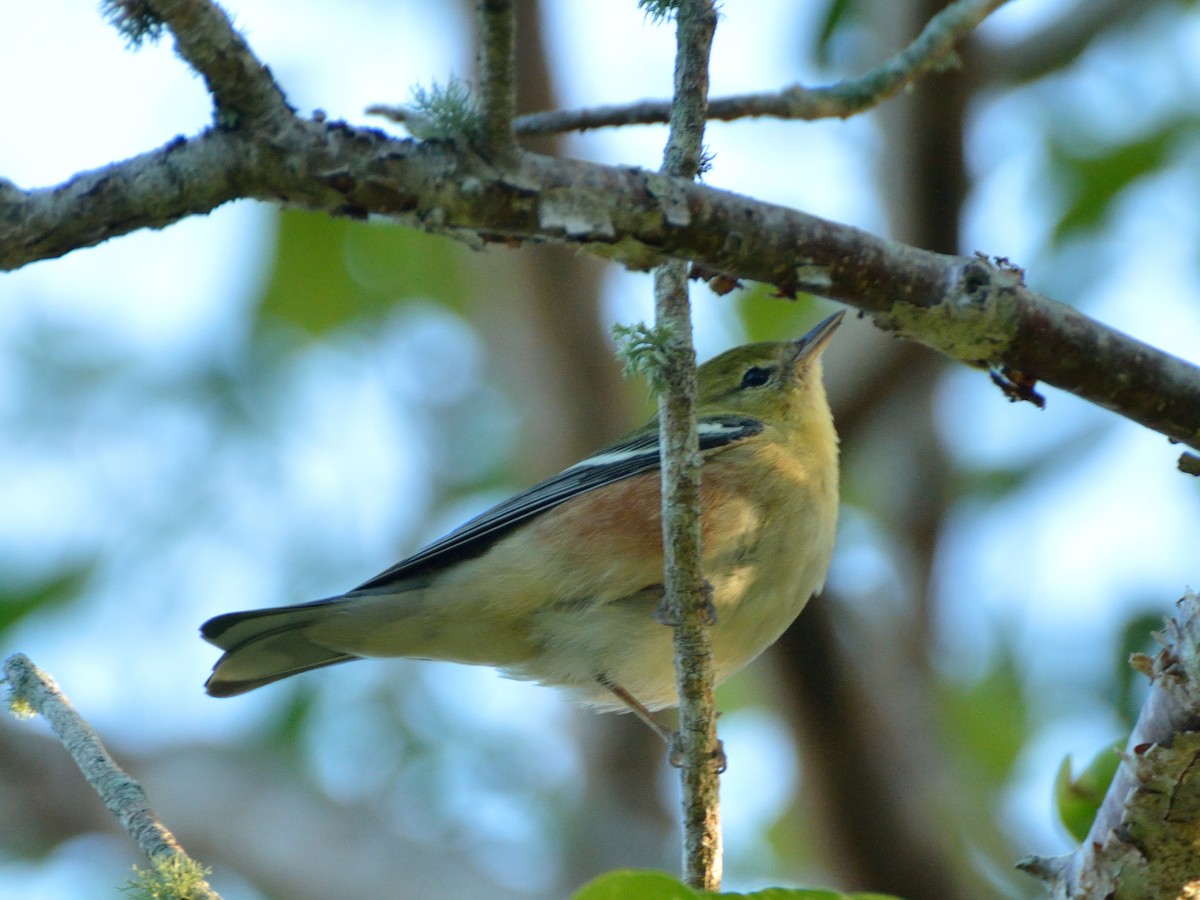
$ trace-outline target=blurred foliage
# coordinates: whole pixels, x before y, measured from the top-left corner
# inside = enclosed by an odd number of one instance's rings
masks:
[[[825,8],[813,47],[814,60],[820,65],[829,66],[834,55],[833,46],[837,37],[851,26],[856,25],[859,12],[858,0],[829,0]]]
[[[1161,646],[1154,636],[1164,628],[1165,613],[1161,610],[1134,613],[1123,625],[1118,635],[1116,650],[1113,660],[1114,706],[1126,730],[1132,730],[1148,686],[1148,679],[1130,664],[1130,657],[1136,653],[1152,654]],[[1153,609],[1152,601],[1147,600],[1147,609]]]
[[[299,749],[314,720],[314,709],[318,701],[318,690],[311,680],[297,679],[290,685],[292,689],[285,692],[284,700],[273,711],[274,715],[263,722],[260,734],[264,750],[274,758],[295,763],[299,762]]]
[[[1063,759],[1055,776],[1054,787],[1055,807],[1061,822],[1069,834],[1078,842],[1085,839],[1106,792],[1120,764],[1124,741],[1100,750],[1078,775],[1073,774],[1073,760],[1069,755]],[[1152,651],[1157,645],[1153,635],[1162,628],[1164,620],[1160,613],[1132,613],[1119,630],[1112,660],[1113,708],[1126,730],[1131,730],[1138,715],[1146,688],[1146,677],[1131,666],[1129,661],[1132,654]]]
[[[788,339],[802,336],[814,325],[814,319],[819,318],[818,308],[831,311],[834,307],[828,302],[803,293],[794,298],[781,298],[774,287],[752,282],[734,296],[733,307],[746,342],[756,342]]]
[[[388,224],[333,217],[301,210],[290,209],[279,211],[274,261],[260,300],[259,318],[288,323],[315,337],[330,333],[343,326],[366,318],[371,320],[400,299],[425,298],[461,313],[467,305],[468,285],[460,261],[461,248],[446,238]]]
[[[82,563],[62,564],[51,577],[31,585],[0,580],[0,636],[36,611],[40,613],[64,607],[76,601],[86,590],[95,570],[95,561],[90,561]]]
[[[1144,136],[1100,147],[1081,147],[1078,135],[1061,134],[1053,136],[1048,145],[1051,176],[1063,196],[1063,206],[1052,232],[1053,243],[1060,245],[1072,237],[1089,234],[1105,226],[1115,203],[1126,189],[1146,178],[1171,166],[1189,146],[1194,150],[1199,146],[1196,139],[1200,132],[1200,115],[1191,114],[1172,118],[1158,125]]]
[[[846,893],[816,889],[772,888],[746,893],[697,891],[663,872],[624,870],[606,873],[574,893],[572,900],[690,900],[709,897],[718,898],[746,898],[750,900],[897,900],[886,895],[875,893]]]
[[[1086,838],[1106,792],[1120,764],[1122,745],[1117,744],[1100,752],[1076,778],[1072,773],[1072,761],[1070,757],[1065,757],[1055,777],[1055,796],[1056,806],[1061,822],[1074,839],[1081,842]]]
[[[971,684],[963,685],[950,681],[943,681],[940,708],[945,718],[949,738],[959,745],[975,770],[982,774],[994,786],[1005,784],[1021,751],[1031,735],[1031,723],[1025,695],[1025,682],[1011,641],[1001,641],[996,659],[983,676]]]
[[[1051,479],[1078,460],[1081,448],[1094,446],[1111,433],[1111,421],[1093,421],[1060,433],[1056,441],[1025,460],[998,466],[958,465],[950,477],[955,498],[976,503],[995,503]]]

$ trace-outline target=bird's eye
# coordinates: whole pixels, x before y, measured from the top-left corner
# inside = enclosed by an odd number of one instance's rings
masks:
[[[741,384],[741,388],[750,388],[762,386],[770,380],[772,374],[772,370],[768,368],[756,367],[750,367],[744,374]]]

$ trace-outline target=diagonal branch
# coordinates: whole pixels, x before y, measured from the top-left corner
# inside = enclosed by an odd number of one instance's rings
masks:
[[[808,88],[796,85],[777,92],[756,93],[711,99],[708,104],[707,119],[724,121],[763,116],[785,119],[813,120],[832,117],[847,118],[872,108],[899,92],[925,73],[947,65],[952,60],[954,47],[993,11],[1009,0],[957,0],[935,15],[912,43],[887,61],[857,78],[822,87]],[[648,100],[626,105],[612,105],[576,110],[554,110],[520,116],[515,123],[518,134],[551,133],[640,124],[660,124],[670,121],[671,101]]]
[[[1127,745],[1122,761],[1085,840],[1072,854],[1054,858],[1028,857],[1019,866],[1047,883],[1060,900],[1095,898],[1193,897],[1200,886],[1200,855],[1193,826],[1200,814],[1200,781],[1194,774],[1200,764],[1200,597],[1189,591],[1178,603],[1179,613],[1166,624],[1162,650],[1153,658],[1136,653],[1130,662],[1150,677],[1151,686]]]
[[[204,879],[203,870],[187,854],[150,807],[142,787],[122,770],[109,754],[94,731],[78,713],[50,676],[40,670],[24,654],[15,654],[4,661],[3,678],[9,683],[14,710],[28,710],[45,718],[100,799],[157,869],[187,877],[188,896],[197,900],[221,900]]]
[[[23,190],[0,178],[0,270],[17,268],[146,227],[158,228],[240,197],[281,202],[338,215],[388,217],[402,224],[471,239],[548,241],[578,247],[636,269],[648,269],[669,258],[693,261],[693,270],[774,284],[785,296],[804,291],[837,299],[871,314],[882,328],[926,344],[968,364],[999,370],[1013,396],[1032,396],[1032,380],[1041,380],[1089,400],[1192,447],[1200,447],[1200,368],[1128,337],[1027,288],[1014,267],[925,251],[779,206],[655,173],[524,153],[514,168],[501,174],[466,147],[395,140],[379,131],[299,118],[290,112],[279,127],[212,129],[122,162],[77,175],[57,187]],[[172,30],[190,21],[181,9],[230,41],[224,14],[203,0],[153,0]],[[267,97],[275,89],[265,66],[242,64],[221,95],[236,98],[241,77],[258,84],[246,94]],[[221,54],[182,50],[214,85],[226,84]]]
[[[220,7],[206,0],[145,0],[175,35],[177,52],[195,70],[202,75],[216,107],[218,122],[226,127],[290,118],[292,112],[269,70],[256,57]]]
[[[0,180],[0,269],[13,269],[145,227],[159,227],[241,196],[276,201],[341,215],[382,215],[409,226],[487,240],[535,239],[574,246],[642,271],[669,257],[689,260],[711,272],[775,285],[784,296],[803,291],[837,299],[872,314],[881,327],[974,366],[1004,369],[1059,387],[1192,447],[1200,447],[1200,368],[1121,333],[1027,288],[1017,271],[976,258],[936,254],[767,202],[644,171],[525,154],[516,170],[502,176],[469,153],[443,143],[419,144],[342,124],[300,120],[270,146],[238,133],[211,131],[109,167],[80,175],[55,188],[24,191]]]

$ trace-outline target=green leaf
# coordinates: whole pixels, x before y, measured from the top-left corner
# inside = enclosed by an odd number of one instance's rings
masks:
[[[629,900],[634,897],[640,900],[692,900],[700,895],[676,879],[662,872],[643,870],[620,870],[603,874],[586,885],[573,895],[573,900]]]
[[[277,242],[273,265],[260,304],[260,317],[288,323],[313,336],[325,335],[362,317],[375,315],[392,304],[417,297],[439,303],[461,312],[466,304],[468,286],[463,267],[465,248],[446,238],[385,223],[369,223],[298,210],[286,210],[279,213]]]
[[[620,870],[601,875],[575,893],[572,900],[698,900],[702,898],[751,898],[755,900],[898,900],[887,895],[872,893],[845,894],[840,892],[816,889],[770,888],[750,893],[719,893],[695,891],[675,878],[661,872],[646,870]]]
[[[1029,735],[1028,710],[1020,674],[1010,647],[1005,644],[997,661],[982,678],[968,686],[948,685],[943,708],[954,737],[961,743],[971,759],[994,784],[1002,783],[1008,776]]]
[[[296,210],[284,210],[279,213],[277,238],[273,267],[260,303],[260,317],[286,322],[313,336],[325,334],[346,323],[362,312],[361,300],[345,264],[344,244],[352,222],[322,214]]]
[[[1081,842],[1086,838],[1105,794],[1119,766],[1121,745],[1117,744],[1101,751],[1077,778],[1072,777],[1071,756],[1066,757],[1060,766],[1055,779],[1055,797],[1058,814],[1064,826],[1074,839]]]
[[[293,763],[313,720],[317,705],[318,690],[310,681],[298,680],[291,687],[291,692],[284,695],[284,702],[274,708],[273,715],[266,719],[261,737],[263,744],[274,759]]]
[[[812,326],[820,311],[830,309],[827,305],[809,295],[801,294],[794,300],[780,298],[771,286],[757,284],[747,290],[740,292],[732,302],[740,324],[746,336],[746,342],[755,342],[771,340],[784,340],[801,336]]]
[[[832,41],[838,32],[853,24],[859,13],[855,0],[830,0],[823,15],[814,50],[816,61],[823,66],[829,65],[831,60]]]
[[[1113,202],[1122,191],[1144,176],[1165,168],[1182,140],[1195,134],[1200,124],[1192,118],[1170,120],[1144,137],[1093,152],[1082,152],[1066,139],[1060,138],[1050,147],[1051,166],[1056,182],[1066,190],[1066,206],[1055,226],[1053,237],[1055,243],[1102,227]]]
[[[459,313],[466,312],[470,295],[470,286],[466,272],[466,258],[471,251],[463,244],[446,237],[380,222],[352,222],[346,236],[345,262],[356,285],[386,303],[401,298],[420,298],[433,301]]]
[[[1130,664],[1130,655],[1140,652],[1153,656],[1159,647],[1153,636],[1154,633],[1162,630],[1164,623],[1161,609],[1152,611],[1140,612],[1131,615],[1119,632],[1116,652],[1113,658],[1116,693],[1114,705],[1127,729],[1132,730],[1141,708],[1148,680],[1144,675],[1136,671]]]
[[[94,563],[89,561],[72,565],[63,569],[57,574],[37,584],[20,588],[7,585],[0,589],[0,635],[34,612],[61,606],[75,599],[82,593],[94,570]]]
[[[845,893],[829,890],[811,889],[769,888],[764,890],[745,894],[732,893],[712,894],[702,895],[707,896],[738,898],[752,898],[752,900],[900,900],[894,896],[875,893]]]

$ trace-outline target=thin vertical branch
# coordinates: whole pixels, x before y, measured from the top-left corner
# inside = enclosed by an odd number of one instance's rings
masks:
[[[718,890],[721,879],[721,839],[719,809],[719,773],[724,760],[717,737],[707,585],[703,579],[699,514],[700,460],[695,414],[696,379],[686,262],[672,261],[656,269],[654,287],[657,324],[668,334],[659,405],[663,460],[662,475],[666,602],[675,630],[677,686],[680,702],[679,761],[681,765],[685,879],[692,888]],[[707,98],[709,57],[717,16],[711,0],[686,0],[678,5],[674,100],[662,173],[692,179],[700,170]]]
[[[478,69],[483,142],[490,151],[504,153],[515,152],[516,146],[513,125],[516,112],[515,14],[511,0],[477,0],[477,11],[480,33]]]
[[[153,811],[140,784],[123,771],[111,757],[94,731],[79,714],[51,677],[39,669],[23,654],[15,654],[4,661],[3,674],[11,689],[10,702],[15,710],[26,709],[44,717],[104,804],[155,867],[193,873],[187,884],[192,900],[221,900],[202,878],[203,869],[191,859]]]

